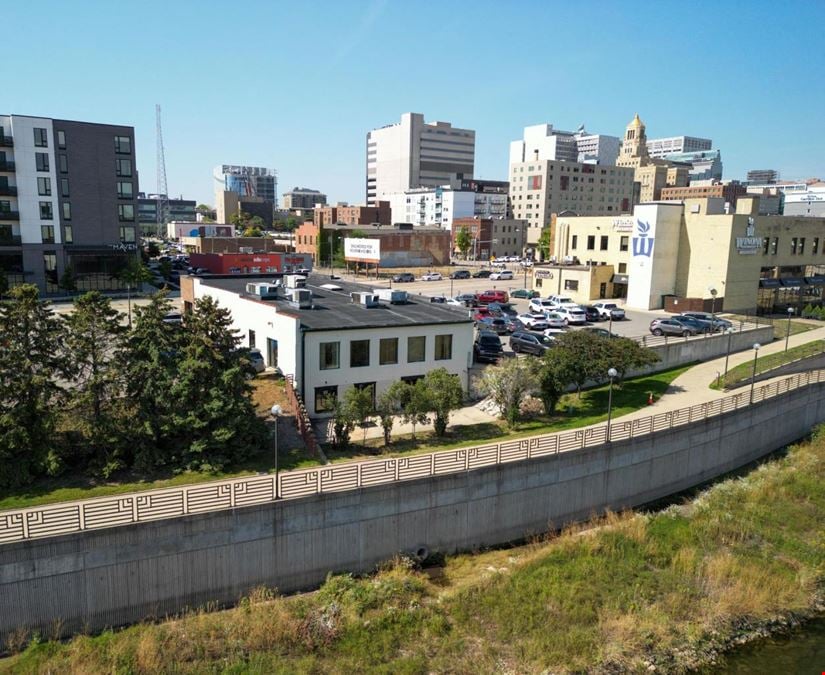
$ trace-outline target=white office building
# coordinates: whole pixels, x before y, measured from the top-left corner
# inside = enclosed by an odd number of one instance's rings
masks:
[[[385,195],[391,206],[393,223],[411,223],[416,226],[430,226],[434,225],[451,230],[453,218],[474,217],[488,219],[505,219],[508,213],[508,195],[506,191],[494,193],[488,192],[477,192],[470,190],[454,190],[449,185],[435,188],[421,188]]]
[[[648,153],[651,158],[667,158],[667,156],[672,154],[705,151],[711,150],[712,146],[712,140],[703,138],[688,136],[676,136],[674,137],[651,139],[647,140],[647,147]]]
[[[620,141],[618,137],[599,134],[588,134],[583,125],[575,132],[554,129],[552,124],[541,124],[524,127],[523,139],[511,142],[510,147],[510,164],[532,160],[550,160],[609,165],[614,165],[619,153]]]
[[[475,131],[457,128],[446,122],[425,122],[423,115],[416,113],[404,113],[400,122],[368,132],[366,142],[366,205],[373,205],[390,194],[404,192],[412,188],[448,185],[457,189],[461,187],[462,180],[472,178],[474,169]]]

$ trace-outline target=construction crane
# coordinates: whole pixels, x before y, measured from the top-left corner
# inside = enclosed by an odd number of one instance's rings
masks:
[[[156,103],[156,125],[157,163],[156,173],[157,179],[157,205],[156,209],[157,229],[157,234],[159,238],[165,238],[165,226],[168,220],[169,214],[169,203],[164,148],[162,135],[161,116],[161,106]]]

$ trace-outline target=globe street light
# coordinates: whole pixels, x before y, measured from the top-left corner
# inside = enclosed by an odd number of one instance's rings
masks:
[[[712,314],[711,328],[712,332],[716,328],[715,321],[716,320],[715,313],[715,300],[718,292],[716,288],[710,286],[708,289],[712,297],[711,316]]]
[[[786,334],[785,347],[785,351],[787,351],[789,346],[789,340],[791,329],[791,318],[794,313],[794,307],[788,307],[787,310],[788,317]]]
[[[278,427],[279,417],[282,413],[282,409],[280,405],[276,404],[270,408],[270,413],[274,419],[274,443],[275,475],[275,498],[279,498],[278,463]]]
[[[753,400],[755,380],[756,371],[757,359],[758,352],[761,346],[759,343],[754,343],[753,348],[754,353],[754,357],[752,375],[752,380],[750,394],[750,404],[752,404]]]
[[[606,434],[606,441],[610,443],[610,432],[612,412],[612,395],[614,378],[618,376],[618,371],[614,368],[611,367],[607,372],[609,379],[609,388],[608,411]]]

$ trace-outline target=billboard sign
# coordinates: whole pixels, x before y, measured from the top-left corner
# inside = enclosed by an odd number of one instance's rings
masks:
[[[376,239],[358,238],[344,238],[344,246],[345,260],[356,262],[365,262],[378,264],[380,261],[380,240]]]

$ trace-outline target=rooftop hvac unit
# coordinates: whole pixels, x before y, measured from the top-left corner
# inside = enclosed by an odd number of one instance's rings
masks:
[[[246,294],[254,295],[263,299],[277,299],[280,286],[278,283],[262,282],[250,282],[246,284]]]
[[[303,288],[293,288],[288,290],[288,295],[291,306],[301,309],[310,309],[313,307],[311,290]]]
[[[367,308],[379,306],[379,296],[372,293],[364,292],[351,292],[351,301]]]
[[[408,291],[389,289],[373,289],[373,293],[380,299],[391,304],[406,304],[408,301]]]
[[[302,275],[293,274],[284,275],[284,278],[287,288],[305,288],[306,284],[306,277]]]

